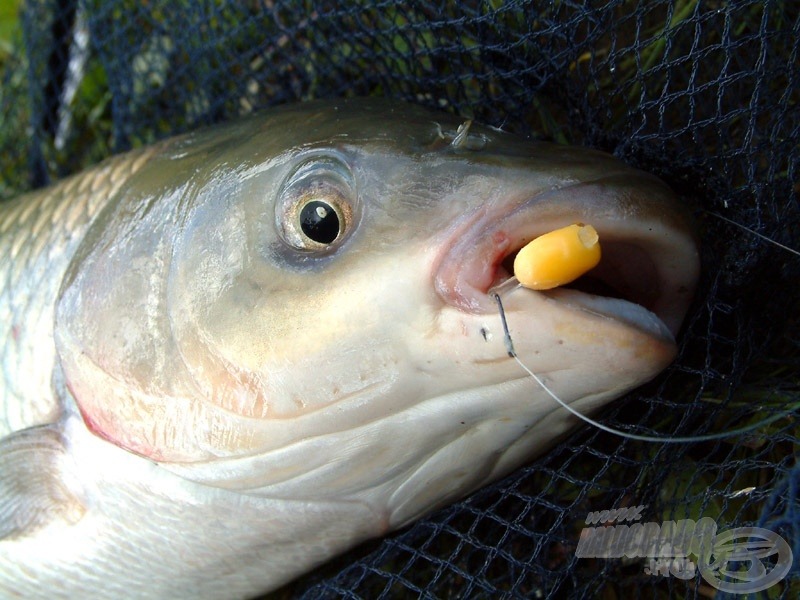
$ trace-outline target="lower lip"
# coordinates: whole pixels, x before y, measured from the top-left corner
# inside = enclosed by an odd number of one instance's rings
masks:
[[[573,308],[630,325],[655,338],[662,339],[671,343],[675,342],[674,336],[661,319],[653,313],[640,305],[620,299],[593,295],[564,288],[557,288],[543,293],[550,298]]]

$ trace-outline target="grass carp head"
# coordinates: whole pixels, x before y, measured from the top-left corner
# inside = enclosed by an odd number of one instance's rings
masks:
[[[89,428],[100,436],[192,480],[243,493],[306,500],[358,500],[371,504],[392,528],[513,469],[575,423],[506,355],[499,312],[486,291],[509,275],[505,266],[516,251],[539,234],[579,221],[591,223],[600,234],[604,253],[600,266],[576,285],[547,292],[516,290],[504,300],[517,355],[563,399],[588,412],[655,376],[675,357],[675,336],[695,287],[699,261],[691,230],[664,183],[599,152],[526,141],[477,124],[459,131],[460,119],[420,108],[373,100],[308,103],[168,141],[119,191],[93,225],[74,258],[56,306],[56,343],[66,382]]]

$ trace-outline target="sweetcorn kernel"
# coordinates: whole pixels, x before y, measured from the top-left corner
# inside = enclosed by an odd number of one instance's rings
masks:
[[[579,223],[552,231],[533,240],[520,250],[514,261],[514,274],[522,286],[536,290],[546,290],[570,283],[597,265],[601,257],[601,252],[598,234],[592,226]]]

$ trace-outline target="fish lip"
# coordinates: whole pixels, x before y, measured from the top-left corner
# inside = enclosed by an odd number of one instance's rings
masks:
[[[625,170],[590,181],[577,183],[528,195],[524,200],[489,204],[451,236],[435,268],[434,287],[439,297],[447,304],[467,313],[483,314],[497,312],[497,304],[486,292],[511,276],[501,265],[504,260],[533,239],[547,232],[578,222],[591,223],[599,233],[603,254],[598,270],[605,273],[599,280],[610,277],[630,288],[629,297],[624,297],[617,303],[597,303],[588,298],[592,294],[571,290],[569,295],[555,294],[550,295],[566,309],[597,313],[598,318],[614,319],[622,326],[636,327],[648,335],[665,339],[677,335],[693,295],[699,273],[699,255],[696,238],[688,217],[678,205],[670,189],[656,178],[640,171]],[[623,302],[640,305],[664,325],[649,327],[629,318],[632,308],[623,309]],[[562,302],[568,296],[572,302]]]

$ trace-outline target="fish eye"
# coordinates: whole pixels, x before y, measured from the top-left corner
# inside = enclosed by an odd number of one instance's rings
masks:
[[[326,202],[321,200],[311,200],[302,207],[299,214],[301,231],[310,239],[318,243],[325,244],[330,244],[338,238],[341,232],[341,222],[335,208]]]
[[[276,208],[276,223],[284,241],[297,250],[313,252],[325,252],[337,247],[346,237],[352,227],[356,210],[356,195],[352,174],[344,162],[334,157],[318,156],[306,160],[298,166],[283,184]]]

